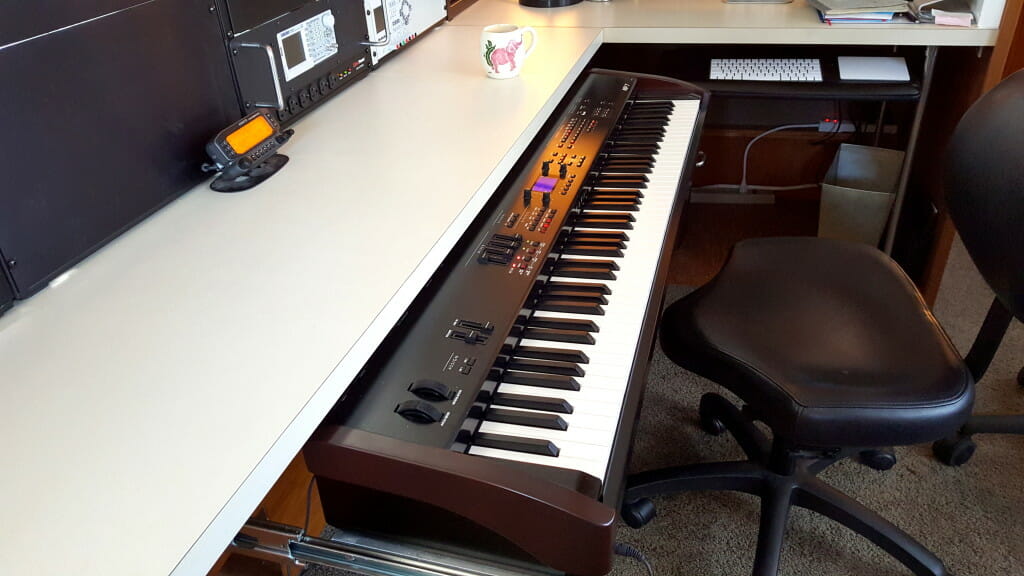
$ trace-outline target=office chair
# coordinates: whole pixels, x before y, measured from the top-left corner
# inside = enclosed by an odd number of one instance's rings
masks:
[[[951,142],[945,176],[947,201],[952,218],[969,254],[995,295],[986,317],[964,361],[976,382],[981,380],[996,352],[1008,327],[1014,318],[1024,319],[1024,253],[1020,248],[1024,243],[1024,172],[1021,168],[1019,154],[1024,141],[1024,132],[1018,120],[1024,112],[1024,74],[1018,72],[1005,80],[971,108],[959,124]],[[965,425],[954,434],[933,444],[934,455],[943,463],[958,466],[969,460],[975,451],[972,435],[979,433],[1024,434],[1024,415],[972,415]],[[1017,374],[1017,382],[1024,386],[1024,368]]]
[[[951,435],[967,421],[973,402],[974,381],[971,372],[928,309],[916,288],[899,266],[878,250],[867,246],[820,238],[768,238],[738,242],[721,271],[711,282],[671,305],[663,314],[659,341],[670,360],[727,388],[743,401],[742,409],[715,393],[703,395],[699,406],[700,426],[712,435],[730,430],[747,456],[747,461],[704,463],[639,473],[628,478],[621,515],[630,526],[639,527],[655,517],[651,496],[682,491],[731,490],[754,494],[761,498],[761,517],[753,571],[754,576],[774,576],[778,570],[786,520],[792,505],[807,508],[831,518],[872,541],[920,576],[947,575],[943,563],[913,538],[871,510],[817,478],[817,474],[840,459],[865,455],[867,464],[881,469],[892,463],[878,447],[932,442]],[[1024,263],[1018,223],[1024,222],[1024,190],[1021,163],[1013,158],[1024,146],[1024,132],[1016,119],[1024,117],[1024,76],[1018,73],[972,106],[952,138],[952,167],[947,175],[950,210],[970,252],[1006,309],[1017,315],[1024,309]],[[753,422],[759,421],[771,430],[771,439]]]

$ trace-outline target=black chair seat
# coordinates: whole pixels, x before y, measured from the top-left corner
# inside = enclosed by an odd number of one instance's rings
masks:
[[[661,340],[664,351],[673,362],[725,386],[750,405],[775,434],[800,447],[881,446],[929,442],[955,431],[968,417],[973,399],[973,381],[964,363],[904,272],[883,253],[864,245],[814,238],[770,238],[744,241],[736,245],[727,263],[714,281],[669,307],[662,319]]]

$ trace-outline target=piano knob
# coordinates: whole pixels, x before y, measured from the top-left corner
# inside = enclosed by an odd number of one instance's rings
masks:
[[[550,200],[551,196],[550,192],[544,192],[542,198],[542,202],[543,206],[549,206],[550,204]]]
[[[523,192],[523,198],[524,204],[528,205],[531,201],[532,191],[533,190],[529,188],[525,188]]]
[[[452,396],[450,387],[443,383],[432,379],[421,379],[412,383],[408,390],[421,399],[436,402],[449,400]]]
[[[559,168],[559,178],[564,178],[568,175],[567,174],[568,165],[564,164],[561,164]]]
[[[542,162],[542,175],[544,176],[548,176],[549,174],[550,166],[552,162],[552,160],[547,160]]]
[[[433,405],[421,400],[409,400],[402,403],[397,407],[396,412],[409,421],[420,424],[428,424],[440,421],[443,417],[443,413]]]

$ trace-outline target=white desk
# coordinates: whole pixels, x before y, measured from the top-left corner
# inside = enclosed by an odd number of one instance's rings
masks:
[[[480,0],[458,16],[455,24],[481,26],[502,22],[533,26],[601,28],[604,32],[604,42],[612,43],[727,44],[863,44],[886,45],[983,46],[995,44],[1002,0],[986,0],[978,19],[982,26],[963,28],[917,24],[864,24],[824,25],[804,0],[795,0],[789,4],[726,4],[719,0],[612,0],[608,2],[584,2],[570,7],[551,9],[524,8],[516,0]]]
[[[0,564],[10,574],[189,575],[205,573],[443,258],[602,42],[829,42],[991,45],[996,29],[825,27],[801,6],[724,6],[717,0],[625,0],[546,11],[522,9],[512,0],[481,0],[451,24],[433,32],[301,122],[285,151],[293,160],[280,174],[251,192],[222,196],[200,185],[78,266],[60,285],[45,290],[0,318]],[[480,25],[501,21],[542,26],[538,48],[518,80],[494,81],[483,76],[476,54]]]
[[[541,31],[544,40],[518,80],[488,80],[478,60],[479,28],[443,26],[296,126],[296,135],[283,151],[292,159],[280,174],[252,191],[222,196],[200,185],[78,266],[67,280],[22,303],[0,319],[0,568],[6,574],[146,575],[205,574],[503,178],[600,43],[600,30],[576,29]]]

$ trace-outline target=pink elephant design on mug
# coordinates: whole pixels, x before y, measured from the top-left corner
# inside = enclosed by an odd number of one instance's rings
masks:
[[[533,52],[537,44],[537,38],[536,33],[532,27],[526,26],[521,27],[513,24],[496,24],[484,28],[481,34],[480,49],[480,54],[484,69],[489,77],[501,79],[517,77],[526,59]]]
[[[509,71],[516,69],[515,55],[522,44],[522,40],[513,40],[508,43],[506,47],[495,49],[490,55],[491,64],[496,73],[500,71],[499,66],[507,64],[510,66]]]

